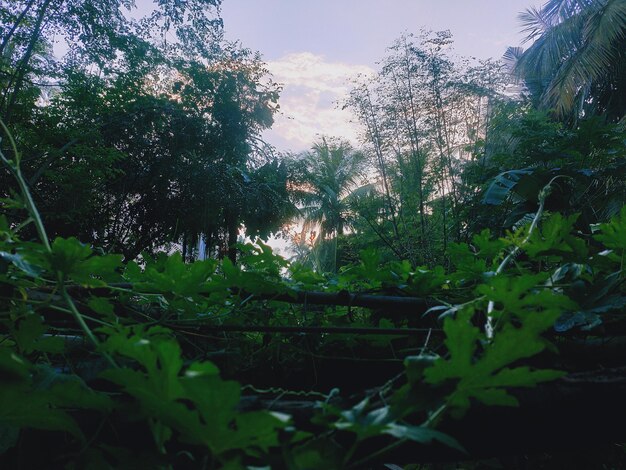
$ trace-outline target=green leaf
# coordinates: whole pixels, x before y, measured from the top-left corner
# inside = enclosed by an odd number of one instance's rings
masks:
[[[184,376],[190,378],[206,376],[219,376],[219,369],[213,363],[206,361],[208,362],[195,362],[190,365],[186,370]]]
[[[446,283],[448,277],[442,266],[435,266],[434,268],[428,269],[421,267],[412,272],[407,280],[407,293],[416,296],[425,296],[430,295],[440,290],[442,286]]]
[[[532,233],[528,243],[523,247],[530,257],[547,256],[569,257],[582,260],[585,260],[587,256],[587,248],[585,242],[580,238],[573,236],[574,225],[578,218],[578,214],[574,214],[566,218],[559,213],[555,213],[542,222],[540,227]]]
[[[75,267],[83,260],[92,254],[91,248],[81,243],[76,238],[72,237],[67,239],[61,238],[56,238],[52,244],[52,252],[49,256],[50,263],[52,271],[57,271],[67,275],[72,272]]]
[[[478,257],[472,252],[467,244],[463,243],[451,243],[449,246],[449,253],[453,262],[456,267],[456,272],[453,273],[451,277],[456,280],[464,282],[476,280],[482,280],[485,274],[488,269],[486,260]]]
[[[474,327],[469,320],[474,313],[470,310],[460,312],[456,319],[448,317],[444,321],[444,330],[446,337],[445,344],[450,354],[450,359],[446,361],[442,358],[437,359],[432,366],[425,370],[426,381],[433,384],[438,383],[450,378],[461,377],[472,367],[473,356],[477,346],[476,343],[482,336],[478,328]]]
[[[235,433],[227,448],[238,449],[243,449],[256,448],[266,453],[270,448],[279,446],[278,435],[278,430],[285,428],[287,423],[267,411],[252,411],[254,412],[238,413],[235,418]]]
[[[425,382],[436,385],[451,379],[457,380],[456,389],[446,398],[455,415],[462,415],[470,405],[470,399],[473,398],[490,405],[516,406],[518,401],[507,393],[507,389],[513,387],[532,387],[538,383],[553,380],[564,375],[561,371],[549,370],[532,370],[526,367],[507,368],[521,359],[534,356],[545,349],[547,342],[539,335],[551,326],[558,312],[547,313],[541,312],[530,313],[520,318],[521,326],[516,327],[509,323],[496,333],[491,343],[486,343],[484,353],[478,359],[474,358],[478,340],[483,338],[476,328],[471,325],[471,310],[461,312],[456,319],[446,318],[444,325],[446,336],[445,342],[450,354],[450,359],[437,359],[433,366],[424,371]]]
[[[207,446],[214,452],[218,454],[234,449],[245,449],[256,448],[266,452],[269,447],[278,446],[277,430],[285,427],[287,422],[265,411],[242,413],[236,411],[240,398],[240,387],[238,383],[231,381],[224,381],[216,376],[196,376],[192,378],[186,377],[181,380],[184,390],[184,396],[192,402],[197,409],[202,420],[206,424],[196,433],[195,438]]]
[[[217,377],[190,378],[181,380],[185,396],[193,402],[205,422],[211,424],[203,430],[202,435],[196,437],[215,452],[220,453],[233,447],[234,441],[229,425],[236,415],[235,411],[240,399],[240,389],[239,384],[233,381],[223,381]]]
[[[133,283],[137,283],[143,281],[143,272],[139,266],[135,261],[128,262],[124,271],[124,278],[128,281]]]
[[[67,239],[56,238],[52,244],[52,252],[47,256],[52,270],[62,273],[64,277],[69,278],[80,284],[91,287],[105,287],[107,283],[121,280],[120,269],[121,271],[123,255],[106,255],[100,256],[94,255],[91,248],[81,243],[76,238],[72,237]]]
[[[24,385],[5,385],[0,388],[0,424],[18,428],[31,428],[47,430],[66,431],[84,441],[84,436],[75,421],[66,413],[52,406],[53,401],[48,393],[31,390]]]
[[[26,360],[20,357],[11,350],[5,347],[0,347],[0,377],[4,383],[10,379],[27,380],[30,376],[32,365]]]
[[[86,386],[84,382],[75,376],[66,376],[65,380],[59,381],[50,388],[48,392],[52,402],[56,405],[65,408],[72,408],[87,409],[101,411],[111,411],[114,407],[114,403],[107,395],[93,390]]]
[[[110,301],[107,298],[91,296],[89,300],[87,306],[95,312],[104,316],[114,316],[114,308]]]
[[[488,406],[511,406],[515,407],[519,405],[519,403],[517,399],[509,394],[504,389],[490,388],[475,389],[472,396]]]
[[[40,315],[30,314],[19,319],[16,323],[15,329],[13,331],[13,336],[20,350],[27,353],[32,351],[37,340],[42,336],[46,329],[43,323],[43,321]]]
[[[330,439],[326,438],[316,438],[292,450],[291,454],[292,462],[290,466],[290,470],[337,470],[344,468],[343,463],[343,458],[344,450],[336,443]]]
[[[503,203],[514,189],[523,176],[532,174],[534,170],[532,169],[518,169],[504,172],[495,177],[493,181],[485,193],[483,201],[484,204],[499,205]]]
[[[562,312],[578,308],[576,303],[568,297],[542,285],[548,278],[548,273],[541,273],[534,275],[529,274],[514,276],[508,276],[502,275],[489,278],[487,283],[478,286],[477,291],[496,304],[497,311],[492,314],[498,317],[502,312],[514,317],[519,317],[533,314],[544,319],[548,327],[550,321],[554,322]]]
[[[102,377],[121,386],[129,395],[135,397],[144,414],[178,431],[183,441],[206,445],[217,455],[229,450],[255,448],[265,450],[269,447],[278,445],[277,430],[285,427],[287,423],[268,413],[263,412],[237,413],[240,396],[240,386],[237,382],[220,380],[216,366],[209,362],[195,362],[183,373],[180,346],[172,339],[169,331],[160,327],[144,328],[137,326],[131,328],[119,327],[115,329],[103,328],[109,335],[103,346],[107,351],[135,359],[145,370],[133,370],[129,368],[110,369],[102,373]],[[153,429],[163,440],[168,436],[162,434],[163,429],[158,427]]]
[[[413,384],[418,383],[423,379],[425,369],[433,365],[438,358],[438,356],[430,354],[421,354],[416,356],[407,356],[404,360],[405,369],[409,383]]]
[[[586,264],[572,263],[566,263],[559,266],[551,275],[546,284],[550,286],[560,282],[566,282],[570,283],[582,277],[588,277],[591,275],[592,271],[590,266]]]
[[[388,424],[383,432],[399,439],[406,439],[423,444],[429,445],[436,441],[461,452],[466,454],[467,452],[457,440],[446,434],[426,427],[416,426],[402,425],[395,423]]]
[[[211,284],[210,279],[215,272],[216,266],[216,260],[203,260],[188,264],[183,261],[179,252],[170,256],[160,255],[154,260],[149,259],[143,273],[136,264],[131,263],[126,269],[125,277],[135,284],[135,290],[159,293],[168,297],[197,298],[200,294],[208,292]]]
[[[575,328],[579,328],[583,331],[587,331],[601,325],[602,321],[601,317],[595,313],[587,311],[582,311],[578,312],[565,312],[557,319],[554,325],[554,330],[559,333],[565,332]]]
[[[35,278],[39,277],[43,271],[42,268],[26,261],[20,254],[11,254],[0,250],[0,259],[11,263],[29,276]]]
[[[10,231],[10,226],[7,218],[5,214],[0,214],[0,233],[9,233]]]
[[[366,411],[369,404],[369,399],[364,399],[352,408],[341,412],[341,420],[335,423],[336,428],[357,433],[357,439],[362,440],[366,438],[380,434],[386,425],[392,418],[390,414],[390,408],[385,406],[368,411]]]
[[[501,370],[492,377],[490,381],[491,385],[495,387],[530,387],[542,382],[551,381],[564,376],[564,372],[550,369],[532,370],[528,367],[524,366],[513,368],[505,368]]]
[[[104,377],[125,387],[127,391],[137,397],[142,396],[159,397],[166,400],[174,399],[180,395],[180,384],[178,380],[178,376],[182,368],[182,361],[180,347],[177,342],[172,339],[170,331],[160,327],[151,327],[146,329],[140,325],[130,328],[120,327],[119,331],[107,329],[100,329],[111,333],[103,345],[104,349],[110,353],[122,355],[135,360],[145,369],[145,373],[124,369],[117,371],[106,371]]]
[[[65,351],[65,343],[63,339],[59,337],[53,336],[48,336],[40,339],[34,344],[33,349],[42,352],[54,354],[59,354]]]
[[[143,413],[152,418],[157,417],[161,417],[169,411],[174,415],[183,416],[180,409],[185,410],[184,405],[180,404],[172,403],[172,401],[180,397],[180,394],[173,394],[169,393],[162,387],[156,385],[157,380],[148,376],[144,373],[127,368],[120,368],[106,370],[100,374],[101,377],[118,385],[127,393],[136,399],[139,406]],[[177,408],[172,411],[172,407]]]
[[[227,280],[231,281],[235,283],[236,286],[238,283],[240,272],[238,268],[234,265],[230,259],[225,258],[222,263],[222,269]]]
[[[620,214],[611,219],[611,222],[600,224],[599,228],[601,233],[594,235],[594,239],[595,239],[603,243],[608,248],[619,250],[626,250],[626,205],[621,208]]]
[[[123,255],[106,254],[108,255],[92,256],[76,265],[74,269],[70,272],[70,276],[78,283],[92,287],[105,286],[109,283],[118,282],[122,279],[120,272],[123,265],[122,263]]]
[[[61,338],[49,336],[45,336],[46,327],[43,323],[43,319],[38,314],[28,314],[15,321],[14,326],[12,329],[13,336],[20,350],[25,353],[29,353],[33,351],[38,351],[50,353],[60,353],[64,351],[65,347],[65,343]]]
[[[484,229],[478,234],[472,236],[472,243],[478,250],[478,255],[483,259],[492,259],[498,257],[506,247],[506,243],[503,239],[499,238],[492,239],[491,233],[489,229]]]

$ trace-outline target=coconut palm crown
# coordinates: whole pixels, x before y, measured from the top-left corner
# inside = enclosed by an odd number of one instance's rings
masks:
[[[296,164],[298,171],[296,198],[300,205],[300,211],[306,227],[319,225],[320,229],[319,239],[331,238],[343,234],[349,223],[351,202],[365,187],[359,187],[365,167],[365,159],[362,153],[353,149],[349,142],[335,138],[322,137],[319,141],[314,144],[311,150],[298,156]]]
[[[626,115],[626,0],[548,0],[541,9],[531,8],[520,14],[523,30],[527,35],[526,41],[533,43],[525,52],[520,48],[509,48],[504,58],[515,61],[515,74],[522,78],[531,94],[544,109],[552,109],[560,119],[576,122],[579,118],[604,114],[610,121],[618,121]]]

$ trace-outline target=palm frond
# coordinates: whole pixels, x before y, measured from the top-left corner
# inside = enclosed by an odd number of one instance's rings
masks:
[[[544,13],[542,9],[538,9],[534,7],[530,7],[518,15],[518,18],[522,26],[521,32],[526,34],[526,38],[522,41],[525,43],[531,41],[544,34],[554,26],[551,22],[550,17]]]
[[[502,58],[508,66],[509,65],[514,66],[516,62],[520,59],[524,52],[524,48],[517,46],[509,46],[504,54]]]
[[[597,0],[548,0],[541,9],[546,17],[550,19],[550,21],[555,22],[561,21],[572,17],[599,4],[604,3],[604,0],[599,1]]]
[[[623,0],[609,0],[602,8],[592,13],[587,20],[583,32],[583,38],[584,46],[583,53],[580,58],[596,77],[602,73],[606,68],[611,66],[615,57],[616,45],[621,44],[626,36],[626,2]]]
[[[590,84],[599,80],[617,66],[619,62],[616,56],[622,52],[626,42],[626,2],[622,0],[609,0],[602,8],[595,10],[584,16],[585,21],[581,34],[581,44],[574,54],[557,69],[551,84],[546,91],[544,101],[549,106],[553,106],[561,116],[568,113],[574,109],[577,102],[585,102],[585,91],[590,90]]]

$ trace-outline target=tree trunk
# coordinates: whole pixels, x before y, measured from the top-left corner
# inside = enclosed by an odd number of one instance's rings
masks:
[[[28,70],[28,64],[34,51],[34,48],[42,33],[42,25],[51,0],[46,0],[39,11],[38,15],[32,35],[26,50],[15,72],[12,76],[10,81],[6,88],[6,93],[1,107],[3,112],[5,123],[9,123],[11,118],[12,110]],[[14,89],[10,92],[11,87]]]
[[[237,249],[236,245],[238,240],[238,236],[239,228],[238,219],[234,212],[228,212],[226,217],[227,235],[227,245],[228,243],[227,253],[228,259],[234,264],[236,264],[237,258]]]
[[[36,0],[30,0],[13,25],[6,35],[4,37],[0,46],[0,56],[2,56],[6,47],[10,40],[13,35],[22,22],[24,18],[28,12],[32,7],[35,1]]]

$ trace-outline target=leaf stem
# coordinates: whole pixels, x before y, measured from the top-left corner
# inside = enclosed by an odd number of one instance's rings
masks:
[[[20,159],[16,144],[10,132],[2,120],[0,118],[0,125],[7,136],[14,152],[15,158],[13,162],[8,160],[0,148],[0,159],[9,169],[15,178],[20,188],[21,192],[26,204],[26,208],[30,216],[34,221],[39,238],[44,245],[47,251],[51,253],[51,248],[48,237],[39,212],[36,207],[29,189],[19,167]]]
[[[364,468],[363,465],[368,462],[402,445],[407,442],[407,438],[401,438],[388,445],[376,451],[346,467],[347,469],[356,468]]]
[[[552,191],[551,186],[556,179],[566,177],[562,175],[557,175],[548,182],[539,193],[539,205],[531,224],[527,235],[522,242],[513,249],[509,253],[500,264],[496,270],[495,275],[501,274],[511,262],[517,257],[523,246],[527,244],[537,227],[544,213],[546,199]],[[488,340],[492,340],[495,333],[494,319],[492,314],[496,305],[493,300],[490,300],[487,309],[487,317],[485,325],[485,333]]]
[[[0,159],[9,169],[17,181],[26,204],[26,208],[35,225],[39,237],[47,252],[51,255],[52,249],[41,216],[35,204],[29,189],[28,185],[21,172],[20,165],[20,158],[14,138],[4,122],[0,118],[0,126],[6,135],[11,145],[14,155],[14,161],[9,161],[0,148]],[[68,293],[65,284],[65,280],[62,272],[57,272],[57,284],[61,294],[67,304],[70,311],[85,335],[95,347],[113,367],[118,367],[113,358],[103,351],[99,351],[100,343],[87,324],[83,316],[79,311],[72,298]]]
[[[86,336],[96,349],[109,363],[112,367],[117,368],[118,366],[110,355],[100,349],[100,343],[89,327],[86,323],[84,317],[77,308],[72,298],[67,291],[63,280],[59,274],[59,284],[61,296],[62,296],[67,304],[70,311]]]
[[[447,405],[448,404],[444,403],[431,414],[428,418],[421,426],[430,428],[434,426],[446,410],[447,409]]]

